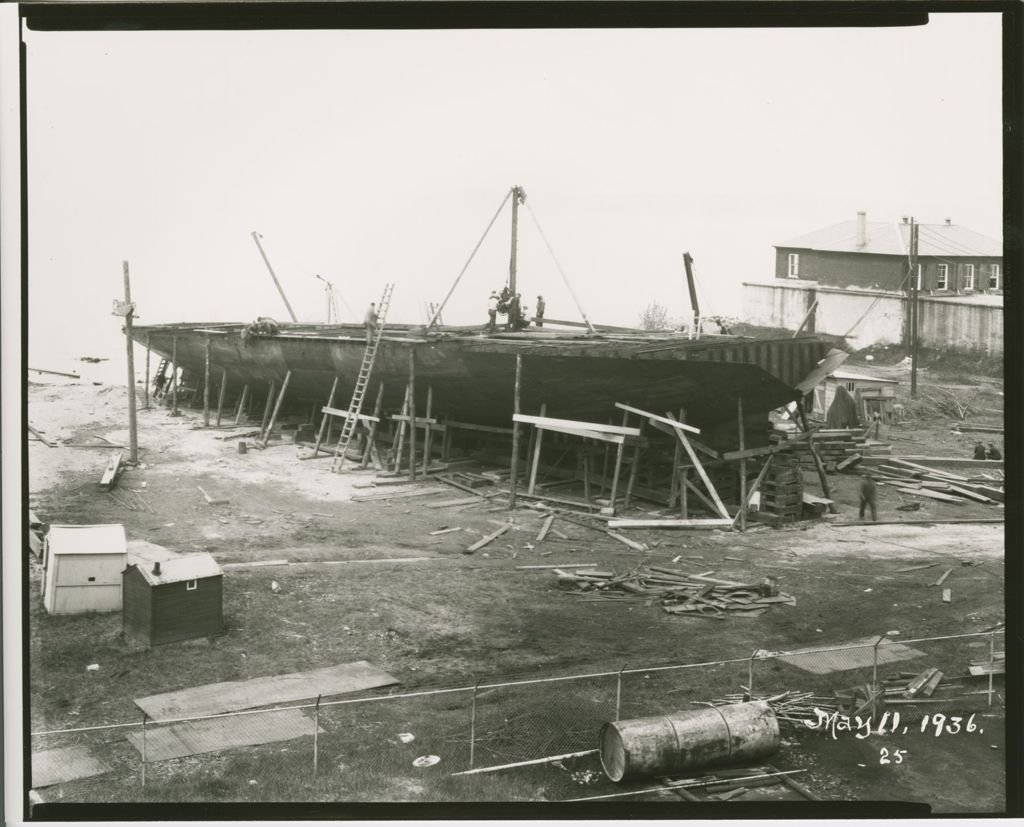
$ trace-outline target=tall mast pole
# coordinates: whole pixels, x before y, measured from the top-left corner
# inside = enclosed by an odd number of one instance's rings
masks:
[[[293,322],[298,322],[297,318],[277,278],[261,244],[260,244],[258,232],[253,231],[252,236],[268,269],[276,287],[287,308]]]
[[[512,202],[511,250],[509,278],[509,288],[513,296],[517,291],[516,285],[517,263],[517,237],[518,215],[518,205],[525,201],[526,195],[525,191],[519,186],[514,186],[512,192],[513,197]]]
[[[919,312],[918,294],[919,290],[918,279],[918,226],[915,220],[911,218],[910,262],[911,272],[911,399],[917,399],[918,340]]]
[[[138,454],[136,408],[136,396],[134,366],[134,342],[132,336],[134,306],[131,300],[129,269],[129,262],[123,261],[124,302],[122,306],[124,312],[126,341],[127,345],[128,395],[129,435],[129,455],[128,464],[133,465],[138,465]]]

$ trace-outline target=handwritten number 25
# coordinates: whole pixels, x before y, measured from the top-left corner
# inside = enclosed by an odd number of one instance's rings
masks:
[[[885,765],[892,763],[899,764],[903,763],[903,758],[906,752],[905,750],[899,749],[892,751],[892,758],[889,757],[890,751],[886,748],[881,748],[880,753],[880,764]]]

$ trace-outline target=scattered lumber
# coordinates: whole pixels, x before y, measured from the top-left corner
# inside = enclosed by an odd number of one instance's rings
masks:
[[[430,536],[436,536],[454,532],[461,531],[461,527],[452,527],[450,528],[445,528],[429,532]]]
[[[204,498],[208,505],[214,506],[226,504],[230,501],[227,499],[222,499],[214,498],[204,490],[201,486],[197,486],[197,488]]]
[[[898,485],[894,485],[895,489],[903,493],[954,503],[960,503],[965,502],[963,498],[921,488],[914,488]]]
[[[632,529],[636,528],[659,529],[693,529],[730,528],[733,523],[733,519],[712,518],[714,519],[653,519],[649,520],[639,519],[634,520],[626,519],[611,520],[608,524],[610,528]]]
[[[896,570],[896,573],[904,573],[916,571],[934,567],[938,565],[938,563],[930,563],[928,564],[918,565],[907,567],[902,569]]]
[[[951,588],[944,588],[942,594],[942,602],[947,603],[951,603]]]
[[[100,487],[101,491],[111,491],[116,484],[117,477],[121,471],[123,466],[123,451],[116,451],[110,458],[101,478]]]
[[[597,563],[570,563],[572,564],[530,565],[517,566],[515,570],[559,569],[569,569],[574,568],[579,569],[596,567]]]
[[[392,499],[428,496],[446,492],[447,489],[436,487],[435,488],[419,489],[415,490],[381,494],[374,494],[359,496],[353,496],[351,501],[358,502],[376,500],[388,500]]]
[[[27,424],[28,431],[35,436],[38,440],[42,442],[48,447],[57,447],[57,443],[52,442],[44,437],[42,433],[35,428],[31,424]]]
[[[610,537],[637,551],[644,551],[648,550],[648,545],[634,541],[616,532],[610,530],[606,530],[605,533]]]
[[[933,585],[936,586],[941,586],[952,572],[954,570],[951,568],[947,568],[939,578]]]
[[[500,536],[507,532],[513,527],[513,523],[506,523],[495,531],[479,540],[474,543],[464,550],[464,554],[470,554],[484,547]]]
[[[553,522],[555,518],[555,514],[549,514],[545,519],[536,538],[536,542],[539,543],[544,540],[551,528]]]

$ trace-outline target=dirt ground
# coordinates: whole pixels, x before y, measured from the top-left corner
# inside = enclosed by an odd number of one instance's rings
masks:
[[[127,534],[183,552],[208,551],[222,564],[286,559],[291,565],[228,569],[225,579],[226,633],[218,638],[145,650],[124,641],[119,615],[49,617],[41,607],[38,563],[28,558],[31,725],[33,730],[124,722],[138,717],[131,698],[190,686],[367,660],[400,678],[402,690],[521,676],[554,675],[746,657],[753,649],[782,650],[844,642],[885,633],[905,640],[986,630],[1003,620],[1003,527],[1001,523],[857,524],[857,476],[830,475],[838,516],[740,533],[631,531],[650,551],[639,553],[598,532],[556,518],[555,525],[564,536],[536,540],[545,515],[525,507],[511,512],[500,502],[430,509],[430,502],[467,496],[454,489],[442,495],[357,502],[353,494],[398,493],[412,486],[369,487],[373,471],[330,472],[330,460],[299,461],[287,438],[242,455],[221,431],[203,429],[200,410],[173,419],[161,405],[139,411],[140,466],[124,472],[119,484],[142,492],[153,510],[127,510],[97,487],[111,449],[29,444],[29,504],[45,523],[124,523]],[[926,801],[938,812],[999,812],[1004,805],[1002,707],[977,696],[949,702],[943,713],[984,715],[984,734],[933,737],[920,734],[835,742],[810,731],[787,734],[775,766],[806,770],[800,781],[825,799]],[[642,560],[747,583],[773,574],[798,603],[774,608],[762,617],[717,623],[665,614],[654,601],[584,602],[559,590],[549,570],[516,570],[517,566],[593,562],[603,569],[627,570]],[[127,443],[125,389],[119,386],[56,382],[29,385],[29,421],[51,441]],[[590,758],[559,767],[530,768],[511,786],[475,786],[472,795],[483,799],[536,796],[556,800],[617,791]],[[949,418],[907,403],[908,420],[882,429],[895,454],[970,457],[975,435],[951,433]],[[921,500],[917,512],[896,509],[916,499],[880,488],[879,521],[1001,518],[1002,506]],[[992,411],[971,421],[1001,424],[1001,385],[983,377],[957,377],[959,392]],[[422,782],[412,785],[393,777],[380,796],[429,801],[468,793]],[[987,655],[987,643],[973,649],[924,648],[955,674],[966,674],[967,658]],[[472,556],[461,552],[505,521],[514,528]],[[909,750],[900,766],[880,764],[881,747]],[[694,680],[692,702],[740,688],[713,689]],[[950,604],[931,583],[949,567]],[[861,365],[857,368],[905,379],[905,368]],[[820,493],[816,475],[806,475],[807,491]],[[197,486],[225,504],[209,506]],[[987,681],[968,679],[970,690],[987,688]],[[658,509],[642,502],[637,516]],[[933,568],[899,573],[916,564]]]

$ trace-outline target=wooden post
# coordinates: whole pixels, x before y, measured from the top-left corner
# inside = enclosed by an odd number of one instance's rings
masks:
[[[689,468],[681,470],[681,488],[680,497],[681,495],[680,509],[681,519],[689,519],[688,508]]]
[[[246,382],[243,387],[243,391],[239,400],[238,408],[235,419],[235,425],[237,426],[240,424],[247,400],[249,392],[249,386]]]
[[[226,368],[222,369],[222,373],[219,391],[216,423],[216,427],[220,428],[223,409],[225,398],[227,379],[227,373]]]
[[[446,463],[450,459],[451,441],[452,428],[449,427],[449,417],[445,416],[444,420],[445,428],[442,439],[442,446],[441,461]]]
[[[677,498],[680,494],[680,487],[682,487],[680,481],[680,468],[682,448],[678,440],[674,440],[673,467],[671,481],[671,485],[668,506],[670,508],[674,506]],[[680,407],[679,416],[679,422],[685,422],[685,409]]]
[[[513,426],[509,507],[515,509],[518,481],[520,422],[513,420]],[[514,414],[520,413],[520,398],[521,386],[522,358],[521,354],[516,354],[513,409]]]
[[[292,370],[288,370],[284,379],[269,423],[266,429],[263,440],[263,447],[266,447],[280,411],[290,378]]]
[[[205,338],[204,384],[203,395],[204,427],[209,427],[210,423],[210,370],[211,342],[208,334]]]
[[[808,448],[811,454],[815,464],[824,496],[828,499],[832,499],[831,491],[823,464],[813,444],[813,435],[806,417],[802,400],[801,398],[796,401],[797,408],[804,430],[808,435]],[[836,513],[836,508],[834,503],[830,503],[828,507],[830,513]]]
[[[416,480],[416,435],[415,396],[415,349],[410,345],[409,358],[409,472],[410,480]]]
[[[313,456],[317,457],[331,416],[327,414],[323,414],[316,441],[315,442]],[[327,403],[325,407],[333,407],[335,395],[339,380],[339,376],[335,375]]]
[[[528,494],[534,495],[537,472],[541,450],[541,446],[543,434],[543,430],[535,426],[534,447],[528,487]],[[546,403],[541,404],[539,416],[544,417],[546,413]]]
[[[149,411],[150,405],[150,359],[151,353],[150,336],[147,332],[146,347],[145,377],[144,392],[144,409]]]
[[[376,433],[382,411],[382,405],[384,389],[384,385],[382,381],[379,385],[374,407],[372,416],[373,415],[377,421],[371,422],[368,431],[366,448],[363,455],[360,467],[366,468],[370,460],[374,453]]]
[[[141,733],[141,786],[145,788],[146,782],[147,747],[146,724],[148,714],[144,712],[143,715]]]
[[[178,386],[178,365],[176,356],[177,352],[177,335],[172,336],[172,373],[171,377],[172,383],[172,409],[170,413],[171,416],[179,416],[180,412],[178,408],[177,394]]]
[[[399,421],[398,432],[396,440],[393,444],[394,460],[394,472],[398,473],[401,468],[405,436],[408,424],[409,392],[409,386],[407,382],[403,403],[400,411],[403,418]]]
[[[432,436],[432,426],[428,421],[426,425],[424,443],[423,473],[425,477],[429,471]],[[426,419],[429,420],[432,415],[432,385],[428,387],[426,410]]]
[[[628,509],[638,473],[639,463],[642,449],[640,444],[637,444],[634,451],[633,460],[624,500],[624,507]],[[639,426],[639,430],[642,432],[644,425],[643,419]]]
[[[739,526],[742,533],[746,528],[746,457],[741,457],[739,461],[739,489],[740,493]],[[741,452],[745,450],[744,417],[742,396],[738,396],[737,401],[738,423],[738,447]]]
[[[590,503],[590,482],[591,460],[591,456],[588,448],[586,453],[583,454],[583,471],[584,477],[583,481],[584,485],[584,498],[586,502]]]
[[[269,418],[273,403],[274,395],[276,387],[276,380],[271,380],[269,384],[267,397],[260,432],[260,438],[262,439]]]
[[[128,261],[123,261],[123,276],[125,296],[125,303],[127,310],[125,317],[125,329],[127,348],[128,392],[129,450],[128,464],[137,466],[138,458],[136,408],[136,396],[134,366],[134,342],[132,336],[132,322],[134,310],[131,306],[131,299]]]

